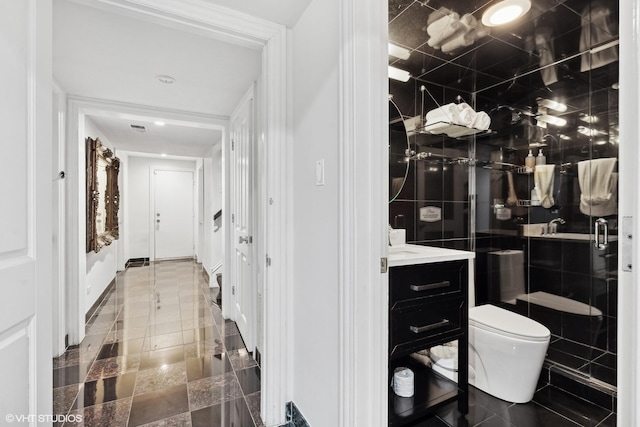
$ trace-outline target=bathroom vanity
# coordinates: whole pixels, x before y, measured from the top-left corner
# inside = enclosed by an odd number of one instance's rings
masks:
[[[414,397],[398,397],[389,386],[389,426],[403,426],[434,413],[449,403],[456,401],[461,416],[468,412],[468,323],[469,279],[469,264],[475,256],[472,252],[409,244],[389,249],[389,385],[397,367],[407,367],[414,371]],[[455,340],[458,340],[458,383],[435,372],[424,363],[426,358],[414,357],[410,354]]]

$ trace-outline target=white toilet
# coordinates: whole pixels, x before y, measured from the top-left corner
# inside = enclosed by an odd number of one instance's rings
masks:
[[[488,304],[469,309],[469,364],[476,375],[469,375],[469,383],[483,391],[502,400],[517,403],[528,403],[533,397],[542,367],[550,339],[550,331],[543,325],[526,317],[492,305]]]

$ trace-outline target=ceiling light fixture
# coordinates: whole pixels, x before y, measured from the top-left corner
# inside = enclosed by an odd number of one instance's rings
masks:
[[[483,13],[482,22],[485,26],[493,27],[505,24],[515,20],[527,13],[531,7],[531,0],[503,0],[491,6]]]
[[[165,126],[166,123],[164,121],[156,120],[158,121],[154,121],[154,124],[158,126]]]
[[[174,77],[166,75],[158,75],[157,78],[161,83],[170,84],[174,83],[176,80]]]
[[[396,68],[389,65],[388,70],[388,77],[399,81],[406,82],[411,78],[410,73],[407,71]]]
[[[162,158],[163,157],[167,157],[167,153],[161,153]]]
[[[546,114],[543,114],[536,117],[537,120],[540,121],[553,125],[561,127],[566,125],[568,123],[565,119],[550,115]]]
[[[567,105],[564,104],[556,101],[542,98],[538,98],[537,100],[538,106],[544,107],[560,112],[566,112],[567,110]]]
[[[388,54],[399,59],[406,60],[410,57],[410,51],[407,49],[396,45],[392,43],[388,43]]]

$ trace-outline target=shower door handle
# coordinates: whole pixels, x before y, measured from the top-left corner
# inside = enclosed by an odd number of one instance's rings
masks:
[[[605,250],[608,246],[608,222],[603,218],[598,218],[594,223],[594,232],[595,236],[594,243],[594,247],[599,250]],[[601,225],[603,230],[603,239],[601,243],[600,239],[600,229]]]

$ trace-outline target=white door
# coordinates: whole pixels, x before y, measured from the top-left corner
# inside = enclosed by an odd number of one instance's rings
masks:
[[[193,171],[161,170],[154,170],[154,208],[153,215],[155,250],[155,259],[166,259],[194,257],[194,176]]]
[[[232,143],[231,166],[232,185],[233,193],[232,198],[233,250],[233,277],[231,283],[234,296],[234,318],[247,347],[251,352],[255,347],[255,337],[254,322],[256,317],[255,308],[255,284],[253,279],[252,254],[252,197],[253,185],[252,181],[253,155],[253,89],[247,94],[231,118],[231,133]]]
[[[52,239],[51,218],[52,210],[51,187],[53,178],[51,156],[52,116],[51,1],[0,1],[0,55],[3,65],[0,69],[0,76],[4,84],[0,90],[0,151],[5,159],[0,170],[1,223],[0,240],[0,362],[0,424],[36,425],[38,418],[27,423],[30,414],[52,415],[52,296],[51,263]],[[50,420],[38,425],[52,425]]]

